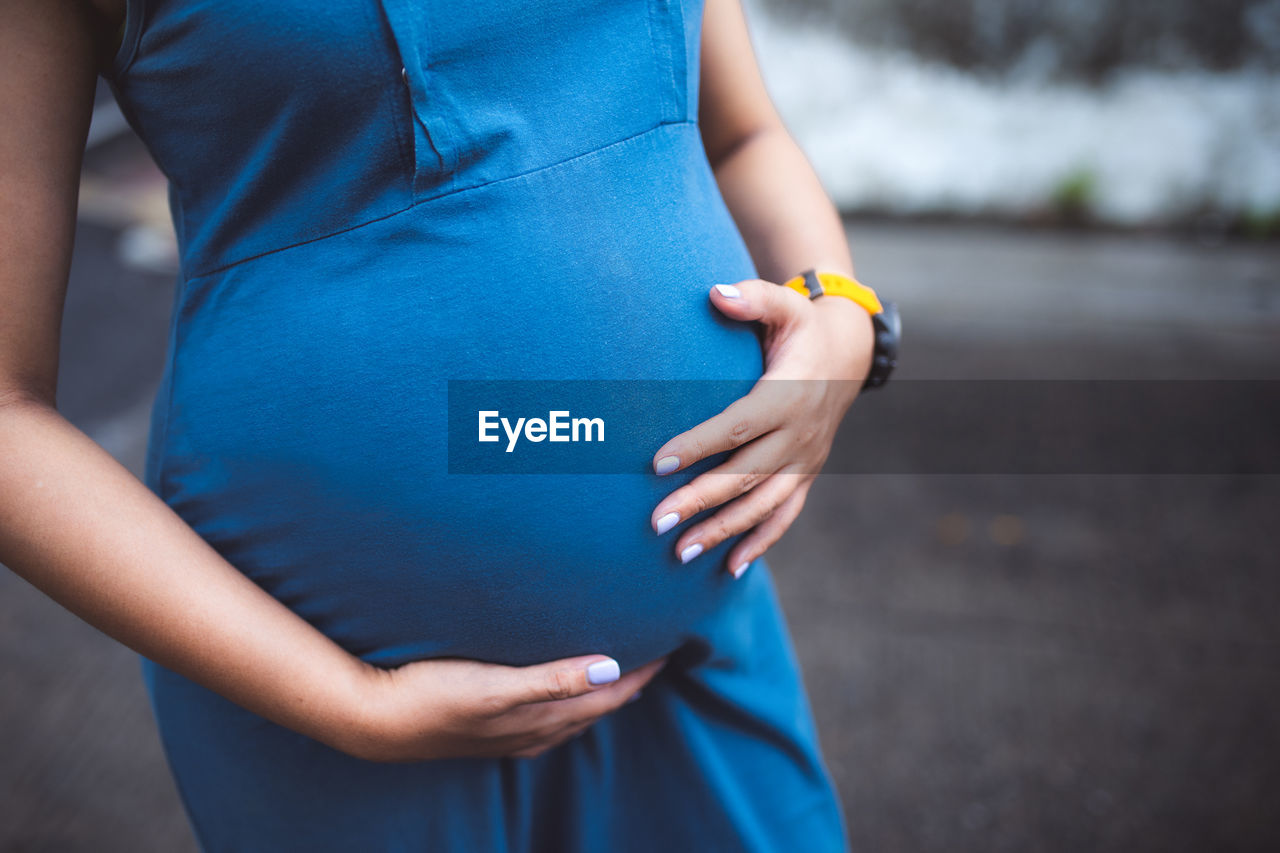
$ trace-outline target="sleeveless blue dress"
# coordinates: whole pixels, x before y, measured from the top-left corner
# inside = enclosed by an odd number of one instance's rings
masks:
[[[671,652],[670,663],[636,700],[537,759],[456,759],[392,765],[358,760],[263,719],[147,659],[140,661],[167,758],[196,836],[205,851],[502,851],[512,853],[845,850],[845,827],[768,565],[760,559],[737,581],[724,569],[729,542],[682,566],[672,552],[676,532],[656,537],[649,526],[651,508],[693,472],[656,477],[649,460],[661,443],[744,395],[763,368],[755,330],[720,317],[706,298],[709,285],[757,275],[713,178],[697,126],[700,0],[272,0],[129,0],[124,43],[106,75],[127,118],[167,177],[181,260],[164,378],[154,405],[146,484],[238,569],[352,654],[381,667],[448,655],[522,666],[577,654],[608,653],[626,670]],[[709,393],[651,414],[613,473],[455,473],[447,458],[450,380],[716,380]]]

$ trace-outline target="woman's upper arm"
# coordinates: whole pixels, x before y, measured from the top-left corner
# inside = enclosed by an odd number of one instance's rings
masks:
[[[766,89],[754,52],[740,0],[705,0],[700,52],[699,126],[709,161],[714,166],[731,151],[752,135],[763,130],[782,128],[782,122]]]
[[[54,404],[60,323],[74,235],[81,162],[93,104],[97,74],[97,58],[91,12],[82,0],[11,0],[3,6],[4,21],[0,29],[0,377],[0,402],[25,397]]]

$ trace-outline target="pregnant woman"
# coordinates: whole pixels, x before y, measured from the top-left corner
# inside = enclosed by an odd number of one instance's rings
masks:
[[[20,0],[6,5],[0,48],[0,546],[0,560],[68,608],[138,652],[167,758],[199,842],[208,851],[843,851],[844,827],[764,553],[792,523],[872,360],[870,315],[849,299],[811,299],[778,284],[808,268],[853,274],[837,215],[766,97],[737,0],[362,0]],[[58,331],[74,226],[79,166],[98,73],[167,177],[181,260],[164,377],[155,403],[144,486],[55,412]],[[450,382],[489,380],[716,380],[651,413],[612,473],[456,472],[450,464]],[[762,376],[807,381],[771,397],[754,384]]]

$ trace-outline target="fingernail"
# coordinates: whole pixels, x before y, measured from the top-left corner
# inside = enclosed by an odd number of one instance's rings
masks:
[[[695,543],[688,546],[682,551],[680,556],[682,563],[688,563],[702,553],[704,546],[700,543]]]
[[[593,685],[598,685],[612,682],[618,680],[620,673],[619,665],[616,660],[608,659],[590,664],[586,669],[588,682]]]
[[[638,689],[632,696],[628,698],[624,704],[628,704],[633,702],[639,699],[641,695],[642,691]]]
[[[656,525],[656,530],[659,535],[663,534],[668,531],[678,523],[680,519],[679,513],[674,512],[670,512],[659,518]]]
[[[659,459],[655,465],[655,470],[657,474],[661,475],[669,473],[679,467],[680,462],[677,456],[672,455]]]
[[[750,564],[750,562],[746,561],[735,567],[732,571],[733,577],[736,579],[740,578],[742,574],[746,571]]]
[[[742,294],[738,288],[731,284],[716,284],[714,287],[722,296],[733,299],[740,298]]]

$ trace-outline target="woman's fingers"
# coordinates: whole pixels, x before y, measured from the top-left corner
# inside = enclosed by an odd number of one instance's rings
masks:
[[[573,738],[588,726],[584,726],[579,729],[567,731],[558,735],[553,739],[510,753],[510,757],[521,758],[535,758]]]
[[[515,668],[518,681],[507,694],[506,701],[512,706],[533,704],[556,705],[556,712],[581,719],[593,714],[606,713],[616,707],[655,675],[666,662],[665,656],[623,674],[619,674],[617,662],[611,658],[595,655]],[[598,683],[591,683],[594,677]]]
[[[627,702],[632,695],[651,681],[666,663],[665,657],[648,663],[625,674],[616,682],[594,692],[550,705],[556,714],[561,714],[566,721],[572,723],[588,722],[616,710]]]
[[[791,383],[761,378],[747,395],[736,400],[719,413],[668,441],[655,454],[652,461],[654,471],[660,475],[668,474],[685,468],[705,458],[740,446],[775,429],[781,424],[792,398]]]
[[[603,655],[590,655],[523,667],[511,667],[513,678],[501,697],[501,705],[505,710],[523,704],[569,699],[592,692],[619,680],[620,673],[617,661]]]
[[[656,474],[663,475],[683,469],[710,456],[737,448],[777,429],[796,413],[813,407],[804,405],[814,394],[803,382],[783,378],[777,371],[767,370],[746,395],[734,401],[718,414],[669,440],[653,455],[652,464]],[[776,331],[793,326],[812,310],[808,300],[793,290],[759,279],[747,279],[732,285],[718,285],[710,290],[713,304],[725,314],[739,320],[754,320]],[[654,516],[654,527],[661,533],[679,521],[668,515],[678,510],[667,507]]]
[[[606,687],[560,701],[535,703],[524,706],[528,712],[536,714],[537,720],[528,722],[530,734],[523,739],[519,749],[508,754],[518,757],[534,757],[583,731],[600,718],[624,705],[661,670],[668,658],[663,657],[632,670]]]
[[[586,722],[564,728],[561,732],[550,738],[536,744],[511,753],[511,757],[534,758],[578,736],[588,729],[597,720],[593,719]]]
[[[584,730],[604,716],[617,710],[637,698],[644,687],[649,684],[667,662],[664,657],[629,672],[606,692],[599,692],[569,701],[555,704],[557,712],[565,714],[565,722],[570,733],[561,739],[566,739]]]
[[[716,285],[709,290],[709,295],[716,308],[728,317],[741,321],[758,321],[762,326],[770,328],[784,328],[801,320],[810,308],[809,299],[791,288],[783,287],[776,283],[757,278],[743,280],[727,285]]]
[[[415,661],[390,670],[380,670],[367,706],[369,741],[362,754],[374,761],[398,761],[475,756],[499,756],[551,742],[573,727],[587,724],[622,705],[657,674],[668,658],[663,657],[621,675],[614,659],[598,654],[562,659],[532,666],[518,667],[460,658],[445,657]]]
[[[663,534],[682,521],[688,520],[705,511],[721,505],[750,491],[779,471],[785,463],[789,444],[786,435],[779,431],[775,431],[735,453],[719,466],[698,476],[660,501],[651,514],[651,525],[656,533]]]
[[[742,496],[738,497],[712,516],[689,528],[678,538],[675,549],[685,563],[729,538],[766,522],[791,497],[804,480],[804,475],[779,472],[774,474]],[[737,567],[739,563],[733,562],[730,568]]]
[[[797,488],[766,518],[756,526],[754,530],[731,549],[727,562],[728,569],[737,579],[752,562],[761,556],[778,541],[798,516],[804,505],[812,479],[804,482]]]

